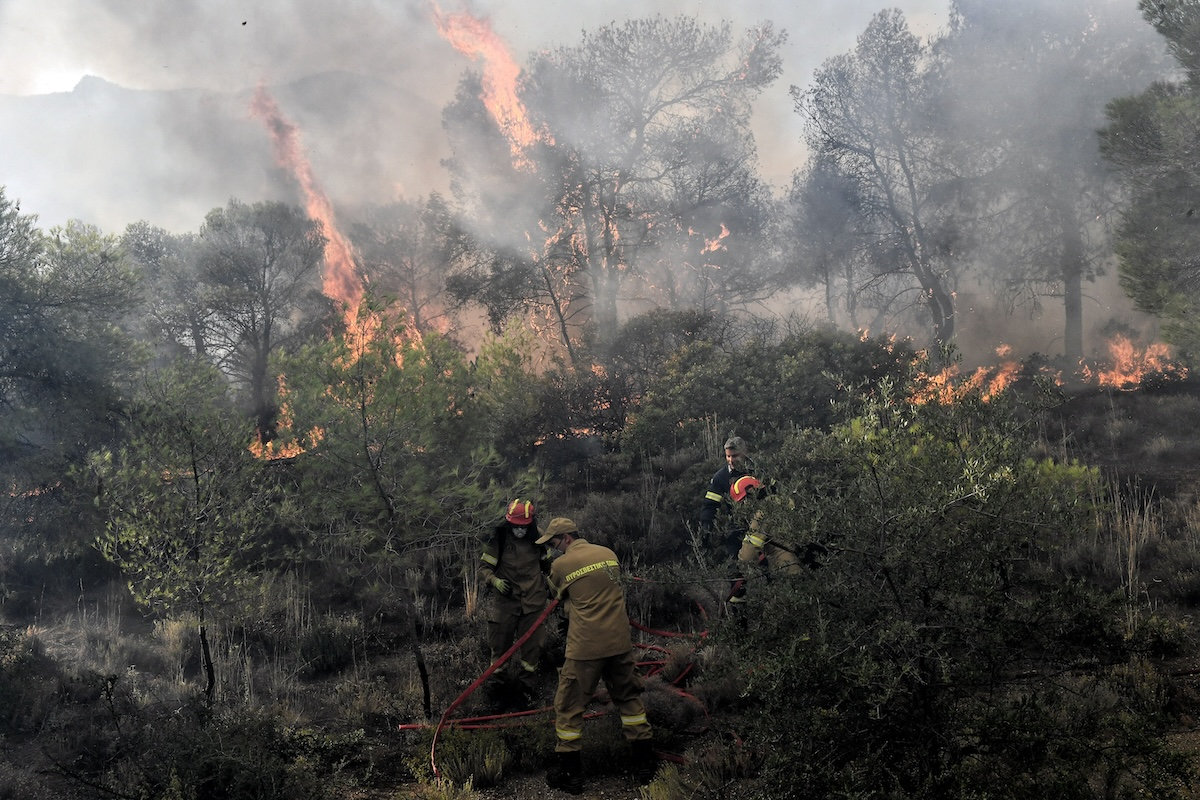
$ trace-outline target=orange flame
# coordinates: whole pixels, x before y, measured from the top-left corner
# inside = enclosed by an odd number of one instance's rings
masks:
[[[290,170],[299,183],[306,199],[306,210],[311,218],[321,223],[327,242],[325,250],[325,271],[323,277],[323,294],[344,306],[347,327],[353,323],[363,295],[363,287],[356,270],[350,243],[338,229],[331,203],[316,181],[311,165],[303,153],[297,128],[283,116],[276,102],[264,87],[260,86],[256,92],[251,105],[252,113],[262,119],[270,132],[275,159],[280,166]]]
[[[701,255],[725,249],[725,246],[722,241],[729,236],[730,232],[725,224],[721,223],[721,232],[713,239],[705,239],[705,246],[700,252]],[[697,232],[690,228],[688,229],[689,235],[695,235]]]
[[[1188,372],[1186,367],[1171,360],[1169,347],[1163,343],[1152,343],[1140,352],[1128,336],[1116,335],[1108,343],[1108,348],[1113,364],[1110,370],[1094,368],[1086,363],[1081,363],[1079,374],[1086,381],[1121,390],[1132,390],[1138,388],[1148,376],[1157,375],[1169,380],[1181,380],[1187,377]]]
[[[520,69],[504,41],[494,32],[489,21],[476,18],[467,13],[444,15],[435,4],[433,12],[434,20],[442,36],[461,53],[484,61],[482,80],[483,88],[482,100],[503,134],[508,138],[515,167],[530,170],[532,166],[523,153],[540,139],[552,143],[550,134],[540,134],[534,130],[518,92]]]
[[[57,490],[62,486],[60,481],[50,485],[45,485],[33,489],[25,490],[21,490],[15,482],[11,484],[8,494],[9,498],[16,498],[27,499],[44,495]]]
[[[1108,368],[1082,361],[1075,377],[1085,383],[1126,391],[1137,390],[1149,378],[1157,376],[1166,381],[1181,381],[1188,376],[1187,367],[1171,360],[1169,345],[1154,342],[1141,351],[1127,336],[1117,335],[1106,344],[1113,364]],[[1011,359],[1011,347],[1004,345],[996,351],[1004,361],[997,367],[980,367],[970,376],[961,379],[957,365],[952,365],[935,374],[921,374],[916,377],[917,388],[911,397],[915,403],[956,403],[972,392],[978,392],[985,401],[993,398],[1010,386],[1019,375],[1020,365]],[[1062,373],[1043,366],[1040,373],[1060,386],[1064,383]]]
[[[251,113],[263,120],[271,136],[272,148],[277,164],[291,171],[300,185],[306,200],[306,210],[309,216],[320,223],[327,241],[324,253],[325,266],[322,290],[326,296],[342,305],[344,317],[348,330],[356,331],[351,348],[356,354],[364,348],[362,328],[355,325],[363,295],[363,288],[357,274],[350,244],[337,227],[331,203],[316,180],[310,163],[303,153],[298,129],[284,117],[276,102],[264,86],[259,86],[251,103]],[[255,441],[248,447],[255,457],[268,460],[295,457],[306,449],[290,435],[292,422],[286,399],[284,378],[279,376],[281,402],[277,437],[269,442]],[[324,433],[315,427],[309,437],[311,446],[316,446]]]
[[[276,438],[268,442],[257,440],[250,445],[248,449],[258,459],[273,460],[294,457],[316,446],[324,438],[324,431],[318,427],[313,427],[308,434],[308,448],[304,447],[295,439],[293,430],[294,424],[290,408],[287,402],[288,392],[283,375],[278,377],[280,401],[279,420]]]
[[[1011,358],[1012,350],[1009,345],[1001,345],[996,352],[1003,361],[998,367],[979,367],[968,377],[960,380],[960,371],[957,365],[951,365],[935,374],[917,376],[917,387],[912,396],[912,401],[919,404],[930,403],[950,404],[960,401],[970,394],[976,393],[985,401],[992,400],[1013,384],[1020,372],[1020,364]]]

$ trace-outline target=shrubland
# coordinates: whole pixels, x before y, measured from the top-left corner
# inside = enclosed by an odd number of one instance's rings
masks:
[[[989,398],[968,389],[949,400],[916,401],[930,364],[906,343],[825,330],[655,312],[625,325],[608,368],[582,371],[538,359],[522,338],[494,338],[472,358],[433,333],[415,338],[378,308],[371,336],[320,339],[275,360],[281,427],[254,455],[255,428],[222,378],[186,362],[147,377],[130,406],[123,434],[63,476],[76,509],[73,549],[37,544],[35,527],[9,524],[0,661],[1,798],[475,797],[539,778],[554,739],[550,714],[509,717],[487,691],[463,694],[489,665],[474,571],[482,534],[512,496],[532,497],[542,523],[566,515],[621,557],[658,748],[667,760],[643,798],[856,797],[860,798],[1191,797],[1196,646],[1189,618],[1200,595],[1200,516],[1188,481],[1152,485],[1188,447],[1198,405],[1186,384],[1163,394],[1107,392],[1097,404],[1035,380]],[[734,610],[727,603],[730,564],[694,524],[700,500],[730,433],[752,442],[753,470],[773,488],[754,508],[778,538],[817,557],[800,575],[750,574],[749,602]],[[588,780],[623,786],[624,743],[600,696],[585,736]],[[553,624],[543,675],[548,704],[562,637]],[[1151,401],[1157,413],[1128,420],[1123,409]],[[9,506],[27,517],[40,498]]]

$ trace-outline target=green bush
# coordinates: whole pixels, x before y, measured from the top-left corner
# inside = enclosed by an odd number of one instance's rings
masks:
[[[41,728],[56,706],[61,677],[58,665],[45,655],[43,643],[35,631],[4,627],[0,631],[0,734],[8,735],[33,732]]]
[[[434,748],[433,730],[421,731],[407,761],[408,768],[420,782],[430,783],[439,778],[458,786],[493,786],[501,781],[512,759],[504,734],[496,730],[463,730],[452,726],[443,729],[439,734]],[[438,771],[434,775],[434,763]]]
[[[177,797],[183,800],[319,800],[339,796],[340,783],[346,776],[344,769],[354,761],[362,743],[361,731],[335,737],[301,729],[287,728],[275,717],[233,708],[214,714],[195,706],[168,713],[142,712],[139,726],[129,728],[121,759],[112,764],[102,782],[115,794],[126,796]]]
[[[299,656],[301,660],[301,674],[310,679],[314,679],[336,674],[353,665],[356,651],[362,652],[363,631],[361,623],[357,620],[340,618],[332,615],[326,615],[316,620],[302,633],[299,644]]]
[[[700,339],[682,346],[662,365],[623,436],[623,448],[654,455],[673,452],[689,447],[703,447],[713,425],[723,433],[732,432],[747,438],[753,454],[770,452],[794,430],[802,428],[826,428],[856,413],[862,402],[883,382],[903,379],[912,368],[915,356],[910,346],[884,338],[864,339],[831,329],[791,332],[777,341],[759,338],[730,345]]]
[[[1026,458],[1031,444],[1017,426],[1022,415],[1005,403],[968,398],[951,406],[916,406],[885,394],[865,406],[863,415],[825,433],[810,431],[792,435],[779,454],[779,494],[761,502],[764,530],[797,546],[816,541],[828,550],[822,568],[753,585],[743,624],[729,623],[718,629],[716,641],[733,652],[725,670],[744,687],[741,712],[752,742],[767,755],[761,773],[764,797],[869,796],[903,798],[1134,796],[1175,797],[1192,768],[1165,743],[1164,694],[1127,645],[1124,596],[1100,591],[1057,572],[1057,554],[1077,541],[1095,538],[1094,475],[1087,469]]]

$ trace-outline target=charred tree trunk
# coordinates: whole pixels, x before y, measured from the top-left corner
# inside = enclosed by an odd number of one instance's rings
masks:
[[[952,341],[955,333],[955,314],[952,295],[936,280],[928,289],[928,298],[933,320],[934,333],[937,343],[943,347]]]
[[[356,394],[359,430],[361,437],[358,443],[361,447],[364,460],[369,468],[373,487],[386,513],[387,520],[394,520],[397,515],[395,499],[384,484],[381,464],[382,452],[373,452],[371,447],[372,437],[370,413],[370,401],[371,391],[362,370],[356,370]]]
[[[928,250],[921,238],[908,242],[910,271],[916,278],[921,288],[923,297],[929,308],[935,341],[941,349],[952,342],[955,331],[955,313],[953,296],[933,263],[921,255]],[[922,236],[918,226],[914,225],[917,229],[917,237]]]
[[[604,228],[602,251],[591,268],[593,277],[593,310],[592,319],[598,344],[602,353],[607,356],[618,331],[618,297],[621,273],[623,266],[620,261],[621,255],[617,247],[614,232],[610,229],[613,223],[609,222]]]
[[[257,432],[260,443],[266,445],[276,438],[276,426],[278,409],[275,400],[275,388],[269,379],[268,361],[268,352],[264,346],[256,349],[250,378]]]
[[[567,309],[562,298],[557,290],[553,275],[545,264],[541,264],[541,270],[549,303],[559,327],[559,331],[571,365],[578,366],[578,359],[567,318]]]
[[[215,689],[215,673],[207,633],[207,629],[203,607],[201,607],[198,633],[200,642],[202,666],[206,679],[205,695],[206,705],[211,707]]]

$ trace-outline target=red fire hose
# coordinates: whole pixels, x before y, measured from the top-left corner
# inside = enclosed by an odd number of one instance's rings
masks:
[[[522,646],[543,623],[548,616],[559,604],[560,599],[554,599],[547,606],[531,627],[504,653],[500,656],[446,708],[436,727],[431,745],[430,762],[435,777],[440,777],[435,759],[437,740],[451,713],[477,689]]]
[[[516,652],[544,622],[549,615],[559,604],[560,599],[553,599],[527,631],[513,643],[511,647],[501,655],[447,707],[443,713],[435,729],[430,749],[430,763],[435,777],[440,777],[436,762],[436,749],[441,730],[445,727],[453,711],[458,707]],[[705,638],[709,632],[689,633],[672,632],[649,628],[638,623],[631,618],[630,623],[633,628],[649,634],[666,637]],[[675,687],[675,691],[681,696],[700,703],[695,697]],[[521,712],[517,714],[494,715],[498,717],[522,716],[539,712]],[[489,719],[489,717],[482,717],[472,721],[476,722]],[[689,666],[679,678],[691,670]],[[668,760],[677,760],[677,756]],[[663,649],[651,646],[655,649]]]

